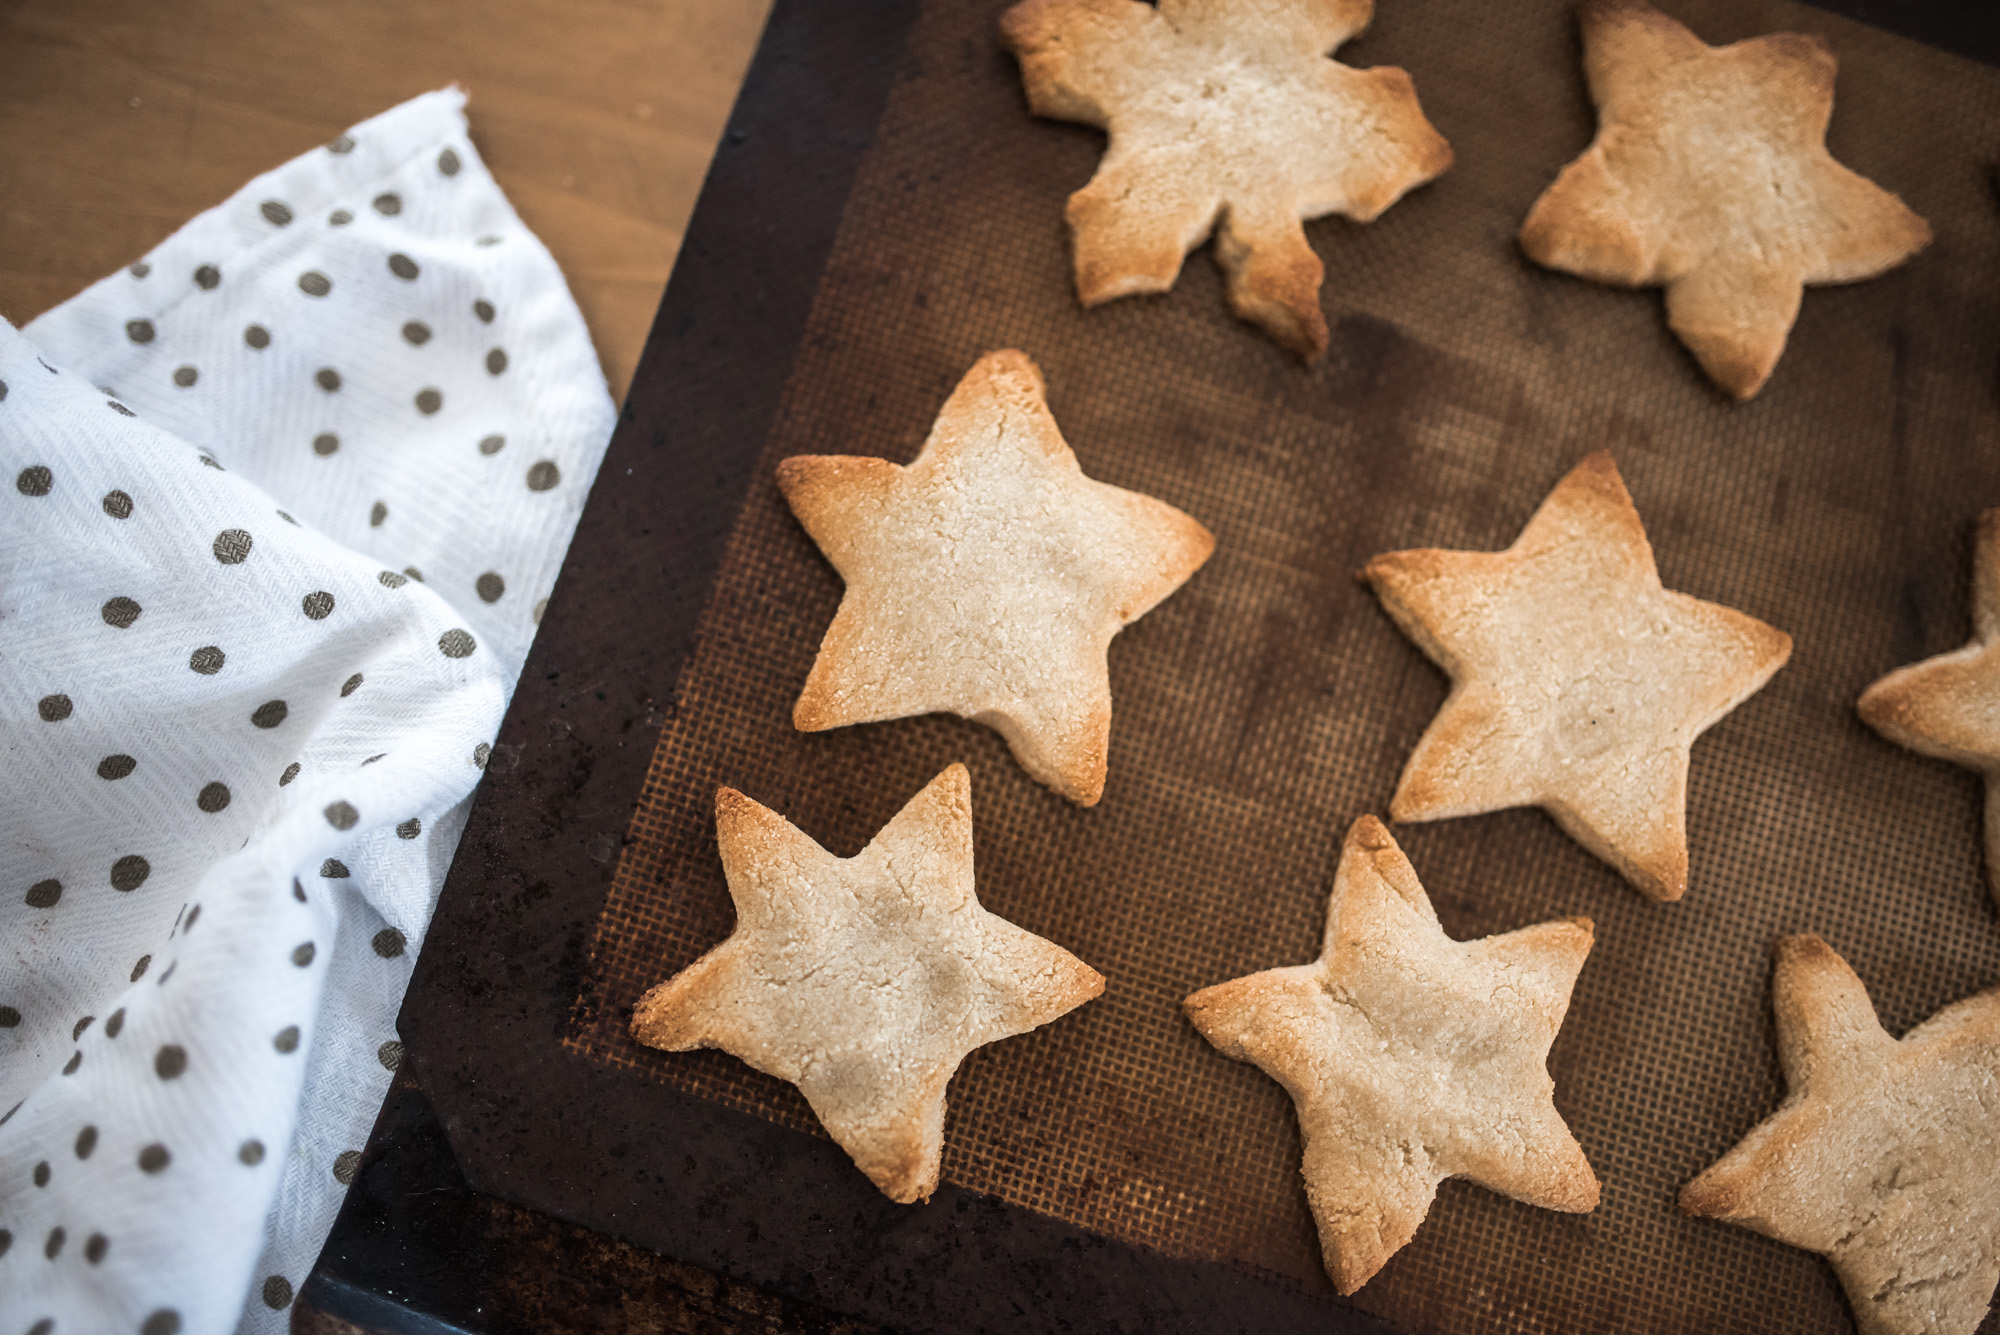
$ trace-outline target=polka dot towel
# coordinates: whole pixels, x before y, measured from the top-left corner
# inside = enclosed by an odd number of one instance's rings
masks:
[[[0,940],[0,1316],[0,1335],[286,1331],[291,1299],[318,1252],[401,1051],[393,1020],[477,779],[615,417],[587,332],[553,260],[515,216],[467,139],[460,93],[426,94],[257,180],[135,263],[19,332],[0,321]]]

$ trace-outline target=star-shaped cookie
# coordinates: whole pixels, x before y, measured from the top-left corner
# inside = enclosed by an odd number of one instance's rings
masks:
[[[1555,1107],[1545,1061],[1594,935],[1589,919],[1553,921],[1465,943],[1447,937],[1411,865],[1379,820],[1364,816],[1350,828],[1335,875],[1321,956],[1312,964],[1268,970],[1198,991],[1183,1004],[1196,1028],[1225,1055],[1257,1065],[1284,1086],[1295,1102],[1304,1144],[1303,1173],[1329,1276],[1342,1294],[1352,1294],[1413,1236],[1445,1178],[1462,1177],[1532,1205],[1573,1212],[1594,1210],[1600,1194],[1594,1173]]]
[[[1068,952],[982,909],[975,894],[969,776],[954,763],[922,790],[853,859],[837,859],[779,815],[726,786],[717,793],[717,842],[738,919],[733,935],[680,973],[647,992],[633,1012],[632,1033],[639,1042],[670,1051],[715,1047],[800,1088],[829,1134],[884,1193],[903,1204],[928,1198],[938,1183],[947,1083],[969,1051],[1050,1022],[1103,991],[1104,978]]]
[[[1716,383],[1739,400],[1756,395],[1777,363],[1807,285],[1851,282],[1878,276],[1928,244],[1932,231],[1900,199],[1835,161],[1824,147],[1837,62],[1820,38],[1794,33],[1771,34],[1718,48],[1707,46],[1679,23],[1639,0],[1585,0],[1580,9],[1588,84],[1600,118],[1596,138],[1536,201],[1520,232],[1520,245],[1535,262],[1609,284],[1665,287],[1669,325]]]
[[[1067,202],[1078,293],[1084,305],[1172,288],[1185,255],[1213,232],[1235,314],[1263,326],[1283,346],[1311,359],[1325,349],[1328,334],[1318,295],[1324,268],[1305,236],[1301,220],[1338,212],[1360,222],[1372,221],[1408,190],[1441,174],[1452,162],[1451,148],[1422,115],[1409,75],[1397,68],[1353,69],[1326,57],[1369,23],[1373,0],[1159,0],[1024,0],[1003,15],[1002,38],[1019,58],[1030,105],[1035,113],[1108,130],[1110,145],[1093,179]]]
[[[1111,637],[1177,589],[1212,553],[1215,539],[1198,522],[1161,501],[1086,478],[1046,406],[1040,372],[1026,356],[1010,349],[982,357],[950,396],[916,459],[907,467],[870,457],[798,456],[780,464],[777,479],[796,516],[847,585],[794,711],[795,726],[810,731],[934,712],[950,712],[996,727],[1031,776],[1085,807],[1101,798],[1106,773],[1111,710],[1107,652]]]
[[[1790,655],[1790,637],[1742,613],[1662,588],[1643,526],[1608,452],[1586,457],[1547,497],[1511,548],[1498,553],[1415,550],[1379,555],[1362,572],[1400,628],[1452,677],[1453,690],[1409,759],[1390,809],[1396,820],[1431,820],[1531,804],[1545,808],[1568,833],[1653,899],[1678,900],[1686,889],[1685,805],[1690,749],[1695,738],[1763,685]]]
[[[1858,710],[1862,718],[1885,737],[1908,748],[1981,771],[1987,778],[1986,813],[1986,855],[1989,889],[2000,903],[2000,508],[1980,515],[1973,573],[1974,639],[1962,648],[1892,672],[1870,686],[1859,699]]]
[[[1777,1111],[1681,1191],[1680,1206],[1689,1214],[1720,1218],[1828,1257],[1845,1288],[1861,1335],[1970,1335],[1981,1324],[2000,1277],[2000,988],[1947,1006],[1897,1042],[1881,1028],[1863,984],[1845,961],[1817,936],[1799,935],[1777,941],[1773,996],[1779,1053],[1789,1092]]]

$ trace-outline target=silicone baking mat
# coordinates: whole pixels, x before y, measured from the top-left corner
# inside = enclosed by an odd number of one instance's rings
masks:
[[[1830,145],[1841,160],[1898,192],[1935,226],[1936,243],[1904,269],[1867,284],[1809,291],[1783,362],[1759,399],[1737,406],[1712,389],[1666,329],[1658,293],[1618,291],[1535,269],[1512,242],[1526,208],[1593,131],[1572,16],[1542,0],[1390,0],[1343,61],[1405,66],[1458,163],[1367,227],[1329,218],[1307,228],[1326,265],[1330,352],[1309,368],[1228,314],[1213,258],[1197,251],[1171,294],[1082,311],[1072,294],[1062,202],[1095,168],[1101,134],[1032,118],[996,31],[1001,5],[940,0],[922,13],[852,194],[799,352],[630,826],[568,1046],[788,1126],[817,1130],[797,1092],[719,1053],[666,1055],[634,1045],[625,1029],[637,996],[724,938],[734,922],[713,840],[713,790],[735,785],[847,857],[947,763],[971,766],[980,898],[989,909],[1068,948],[1106,974],[1105,995],[1048,1028],[975,1052],[949,1087],[947,1180],[1175,1256],[1218,1260],[1312,1292],[1329,1292],[1298,1174],[1299,1144],[1290,1101],[1272,1080],[1211,1050],[1180,1016],[1179,999],[1200,986],[1316,955],[1335,852],[1353,818],[1384,811],[1404,759],[1445,694],[1446,680],[1393,627],[1352,573],[1373,553],[1411,546],[1502,548],[1577,458],[1610,447],[1645,520],[1666,585],[1761,617],[1795,636],[1791,665],[1695,746],[1689,803],[1691,889],[1679,905],[1648,903],[1533,810],[1396,828],[1451,935],[1465,939],[1574,913],[1594,918],[1598,937],[1550,1060],[1558,1104],[1603,1182],[1603,1205],[1585,1217],[1535,1210],[1463,1183],[1447,1183],[1420,1232],[1355,1299],[1407,1331],[1838,1330],[1848,1318],[1834,1278],[1818,1258],[1673,1209],[1676,1190],[1775,1106],[1782,1093],[1768,1017],[1768,943],[1782,932],[1819,931],[1858,969],[1892,1033],[2000,978],[2000,928],[1981,876],[1977,777],[1890,747],[1856,721],[1852,701],[1880,673],[1965,639],[1972,518],[2000,498],[2000,220],[1985,155],[2000,138],[2000,72],[1800,6],[1771,0],[1677,0],[1668,9],[1713,43],[1786,27],[1825,34],[1842,62]],[[840,582],[791,518],[769,477],[776,460],[804,452],[912,457],[955,381],[988,349],[1021,347],[1043,367],[1054,413],[1088,475],[1169,500],[1217,534],[1217,555],[1186,587],[1114,641],[1111,777],[1101,806],[1081,811],[1027,779],[993,732],[942,716],[800,735],[789,711],[840,596]]]

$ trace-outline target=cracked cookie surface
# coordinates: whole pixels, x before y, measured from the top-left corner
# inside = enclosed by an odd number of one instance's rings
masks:
[[[739,920],[730,937],[686,969],[648,991],[633,1012],[632,1033],[639,1042],[670,1051],[718,1048],[800,1089],[827,1131],[883,1193],[904,1204],[930,1197],[939,1179],[947,1083],[970,1050],[1050,1022],[1103,991],[1104,978],[1070,953],[982,909],[975,894],[969,774],[954,763],[919,793],[853,859],[838,859],[779,815],[726,786],[717,795],[717,843]]]
[[[1104,128],[1111,140],[1096,174],[1067,203],[1078,294],[1084,305],[1172,288],[1184,257],[1213,232],[1234,312],[1308,359],[1324,351],[1329,333],[1318,299],[1324,267],[1306,238],[1301,221],[1335,212],[1364,223],[1451,165],[1451,149],[1421,113],[1410,77],[1399,68],[1354,69],[1326,58],[1372,18],[1373,0],[1161,0],[1157,6],[1132,0],[1025,0],[1002,16],[1002,38],[1019,58],[1030,105],[1037,114]]]
[[[1107,652],[1112,637],[1178,588],[1212,554],[1215,539],[1200,523],[1162,501],[1086,478],[1047,407],[1041,374],[1025,354],[1007,349],[983,357],[954,389],[917,457],[908,467],[869,457],[797,456],[781,462],[776,477],[792,510],[847,585],[793,713],[796,727],[809,731],[935,712],[954,713],[998,729],[1030,776],[1085,807],[1101,798],[1107,770],[1111,707]]]
[[[1930,226],[1893,194],[1835,161],[1825,147],[1837,61],[1820,38],[1796,33],[1773,34],[1710,48],[1683,25],[1640,0],[1586,0],[1580,9],[1586,75],[1600,123],[1594,142],[1537,199],[1519,232],[1521,248],[1538,263],[1606,284],[1665,287],[1668,324],[1715,382],[1740,401],[1761,390],[1783,350],[1807,285],[1860,281],[1892,269],[1931,241]]]
[[[1390,809],[1397,821],[1441,819],[1534,804],[1547,810],[1564,830],[1654,900],[1678,900],[1686,890],[1688,859],[1685,830],[1687,776],[1693,740],[1762,686],[1790,657],[1790,637],[1742,612],[1663,589],[1643,526],[1609,453],[1598,452],[1581,461],[1550,493],[1511,548],[1495,553],[1418,549],[1379,555],[1361,572],[1399,627],[1453,679],[1451,693],[1408,760]]]
[[[1594,1210],[1600,1193],[1594,1174],[1555,1106],[1545,1061],[1594,935],[1588,919],[1553,921],[1473,941],[1450,940],[1407,859],[1378,819],[1364,816],[1349,830],[1335,876],[1320,958],[1310,964],[1260,972],[1195,992],[1182,1003],[1194,1026],[1225,1055],[1255,1064],[1279,1082],[1294,1099],[1304,1144],[1302,1170],[1328,1273],[1342,1294],[1355,1292],[1416,1232],[1444,1178],[1462,1177],[1532,1205],[1574,1212]]]
[[[1827,1257],[1841,1280],[1862,1335],[1969,1335],[1982,1323],[2000,1277],[2000,989],[1987,991],[1942,1009],[1898,1041],[1882,1029],[1862,982],[1844,960],[1816,935],[1778,939],[1772,992],[1779,1054],[1789,1092],[1777,1111],[1681,1191],[1680,1206],[1688,1214],[1720,1218]]]

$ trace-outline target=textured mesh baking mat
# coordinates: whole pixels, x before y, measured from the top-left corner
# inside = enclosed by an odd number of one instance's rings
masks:
[[[1444,678],[1393,627],[1352,574],[1373,553],[1410,546],[1505,547],[1556,480],[1590,449],[1611,447],[1647,525],[1666,585],[1760,616],[1796,637],[1791,665],[1695,745],[1689,804],[1691,890],[1679,905],[1649,904],[1532,810],[1397,828],[1450,933],[1464,939],[1580,912],[1599,932],[1550,1062],[1558,1104],[1603,1180],[1603,1205],[1586,1217],[1535,1210],[1464,1183],[1447,1183],[1417,1237],[1359,1294],[1359,1305],[1411,1331],[1794,1331],[1844,1328],[1836,1280],[1818,1258],[1673,1209],[1674,1193],[1781,1098],[1768,1009],[1768,943],[1781,932],[1819,931],[1858,969],[1892,1033],[2000,978],[2000,924],[1982,883],[1976,776],[1890,747],[1856,721],[1852,701],[1882,672],[1965,639],[1972,517],[2000,499],[2000,216],[1986,159],[2000,139],[2000,72],[1777,0],[1676,0],[1668,8],[1712,42],[1788,27],[1827,34],[1842,63],[1830,143],[1840,159],[1905,196],[1937,229],[1932,249],[1883,280],[1809,292],[1786,355],[1760,399],[1729,404],[1667,332],[1658,293],[1618,291],[1536,270],[1512,244],[1518,220],[1594,127],[1568,8],[1539,0],[1389,0],[1347,62],[1406,66],[1458,165],[1366,227],[1328,219],[1307,228],[1327,267],[1330,353],[1309,370],[1227,313],[1215,263],[1198,251],[1172,293],[1083,312],[1072,297],[1062,202],[1090,176],[1104,140],[1092,130],[1032,119],[995,31],[1001,5],[939,0],[921,16],[844,218],[808,327],[633,818],[569,1042],[574,1049],[780,1123],[818,1130],[797,1092],[717,1052],[667,1056],[635,1045],[624,1029],[637,996],[724,938],[734,923],[712,835],[713,790],[733,784],[847,857],[948,762],[972,768],[979,894],[987,908],[1067,947],[1107,975],[1105,995],[1048,1028],[975,1052],[951,1084],[944,1172],[950,1181],[1180,1257],[1217,1259],[1313,1291],[1328,1292],[1303,1194],[1294,1113],[1275,1082],[1212,1051],[1180,1016],[1179,999],[1202,985],[1315,956],[1338,841],[1354,817],[1385,810],[1402,763],[1447,690]],[[800,735],[788,719],[841,585],[781,503],[769,470],[794,452],[913,456],[946,395],[979,354],[1020,346],[1044,368],[1054,413],[1089,475],[1169,500],[1214,530],[1219,551],[1191,583],[1114,641],[1111,776],[1101,807],[1081,811],[1028,780],[991,731],[942,716]]]

